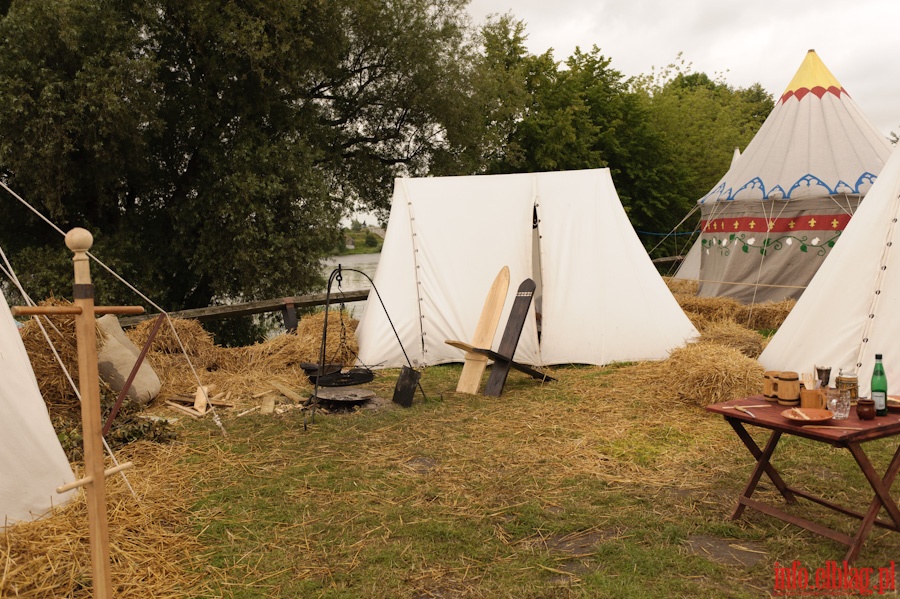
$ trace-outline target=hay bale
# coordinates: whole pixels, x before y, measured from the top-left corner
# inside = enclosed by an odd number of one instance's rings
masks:
[[[749,358],[757,358],[761,353],[765,345],[765,338],[758,332],[732,321],[713,321],[705,323],[701,330],[701,340],[736,349]]]
[[[326,363],[340,363],[351,367],[355,362],[359,348],[355,333],[358,321],[351,318],[346,311],[334,310],[329,310],[325,353]],[[322,338],[325,319],[325,310],[303,317],[298,324],[296,334],[298,341],[294,348],[303,358],[298,361],[319,362]]]
[[[210,385],[216,393],[227,393],[230,402],[238,406],[253,402],[255,395],[271,387],[270,382],[276,381],[301,393],[309,386],[309,381],[300,364],[304,362],[318,362],[321,345],[325,313],[320,311],[302,318],[295,334],[283,334],[251,346],[228,348],[216,346],[209,335],[196,323],[189,321],[173,321],[194,368],[190,366],[170,331],[153,344],[147,357],[163,383],[158,402],[174,396],[193,396],[198,384]],[[326,358],[329,363],[341,363],[347,366],[354,365],[358,348],[355,332],[358,322],[348,316],[346,312],[329,311]],[[144,324],[132,333],[136,342],[147,337],[149,325]]]
[[[663,277],[666,284],[672,293],[676,295],[696,296],[699,286],[699,281],[687,279],[677,279],[670,277]]]
[[[189,319],[168,318],[168,321],[163,323],[156,335],[150,348],[151,352],[176,355],[187,355],[196,367],[208,368],[216,364],[218,356],[219,347],[215,345],[212,335],[206,331],[198,321]],[[156,319],[150,319],[142,322],[125,333],[140,349],[145,345]]]
[[[758,330],[775,330],[779,328],[787,316],[796,304],[796,300],[790,299],[777,302],[765,302],[744,306],[737,318],[738,322],[750,328]]]
[[[76,394],[36,321],[37,317],[33,317],[19,330],[41,393],[48,406],[80,412],[80,405]],[[53,315],[39,317],[66,371],[70,373],[73,381],[78,381],[78,363],[77,340],[74,315]],[[73,304],[66,300],[52,298],[41,302],[39,306],[50,306],[67,307]],[[98,327],[97,331],[98,339],[101,343],[105,338],[103,331]]]
[[[695,314],[708,321],[717,321],[730,320],[737,321],[737,316],[744,313],[744,306],[734,299],[725,297],[696,297],[680,295],[676,298],[683,310],[689,314]]]
[[[764,369],[757,361],[746,356],[738,350],[716,343],[702,340],[673,351],[670,356],[664,363],[664,378],[668,383],[668,389],[679,400],[701,406],[717,403],[762,392]]]

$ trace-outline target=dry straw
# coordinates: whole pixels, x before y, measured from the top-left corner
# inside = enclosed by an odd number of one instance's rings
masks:
[[[724,297],[700,297],[696,295],[698,288],[697,281],[687,281],[668,278],[666,282],[679,304],[698,329],[702,329],[712,322],[733,321],[750,329],[761,330],[775,330],[779,328],[796,303],[792,298],[776,302],[769,301],[755,304],[744,305],[732,298]]]
[[[187,517],[192,488],[192,473],[178,466],[180,447],[138,442],[120,454],[120,459],[133,461],[136,467],[128,472],[128,479],[140,499],[133,497],[119,476],[108,479],[107,487],[111,570],[115,596],[120,599],[153,597],[159,599],[172,599],[190,596],[212,596],[203,574],[202,546],[190,528]],[[91,570],[87,514],[84,494],[80,493],[66,506],[38,521],[17,524],[0,531],[0,596],[89,598]]]
[[[295,333],[286,333],[247,347],[225,348],[215,344],[212,337],[195,321],[173,319],[172,322],[202,384],[210,387],[210,393],[215,395],[224,393],[235,407],[244,407],[257,402],[260,394],[274,389],[269,383],[273,381],[303,394],[310,389],[309,381],[302,367],[303,363],[319,363],[325,316],[324,310],[302,318]],[[193,396],[197,387],[197,380],[170,328],[160,328],[161,337],[154,341],[148,359],[162,381],[161,400],[175,396]],[[325,353],[327,362],[349,366],[354,363],[358,349],[355,331],[357,323],[346,312],[329,311]],[[150,324],[144,323],[127,334],[140,346],[146,341]]]
[[[742,312],[736,316],[736,321],[750,328],[758,330],[775,330],[779,328],[795,305],[796,301],[792,299],[775,302],[765,302],[744,306]]]
[[[211,336],[198,321],[186,319],[168,319],[159,329],[150,348],[150,352],[183,356],[186,354],[197,368],[208,368],[216,364],[218,349]],[[128,337],[139,347],[143,347],[146,343],[155,320],[146,320],[127,332]]]
[[[700,328],[703,341],[715,343],[738,350],[749,358],[757,358],[761,353],[765,345],[765,338],[758,332],[732,321],[711,321]]]
[[[73,381],[78,381],[78,358],[74,316],[70,315],[39,316],[53,346],[52,349],[33,316],[20,331],[20,332],[42,395],[49,406],[55,406],[67,410],[80,410],[77,395],[59,362],[52,352],[54,348]],[[42,306],[70,307],[73,303],[59,299],[50,299],[38,303]],[[104,333],[97,327],[98,339],[103,339]]]
[[[668,359],[662,365],[662,374],[671,393],[680,400],[702,406],[760,393],[762,389],[764,369],[757,361],[748,357],[736,349],[712,342],[702,340],[673,351]]]
[[[699,285],[697,280],[676,279],[669,277],[664,277],[665,282],[673,294],[679,295],[680,294],[693,296],[697,293]]]

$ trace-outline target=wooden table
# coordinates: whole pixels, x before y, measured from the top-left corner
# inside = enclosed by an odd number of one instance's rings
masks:
[[[900,413],[892,411],[886,416],[867,421],[858,420],[854,407],[848,419],[817,425],[799,425],[781,415],[784,410],[791,409],[773,402],[766,402],[762,394],[709,406],[705,409],[723,416],[756,460],[756,465],[730,519],[740,518],[746,506],[849,546],[844,559],[850,564],[856,559],[866,538],[874,525],[900,532],[900,509],[889,493],[900,468],[900,442],[884,475],[880,477],[862,447],[863,443],[900,434]],[[783,434],[799,436],[849,450],[875,494],[864,513],[840,506],[786,484],[770,461]],[[751,498],[764,472],[788,504],[793,504],[800,497],[859,520],[860,524],[855,534],[851,536]],[[764,447],[760,448],[745,428],[747,424],[771,430],[771,434]],[[747,408],[752,415],[734,408],[738,406],[763,405],[767,407]],[[877,518],[882,506],[891,520]]]

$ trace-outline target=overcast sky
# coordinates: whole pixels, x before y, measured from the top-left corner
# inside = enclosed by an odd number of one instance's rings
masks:
[[[568,58],[577,45],[588,51],[595,44],[612,62],[611,66],[627,76],[650,73],[652,67],[660,68],[673,63],[680,51],[695,73],[721,74],[730,86],[745,87],[757,82],[777,98],[786,88],[809,49],[815,49],[820,58],[873,123],[882,133],[900,132],[900,0],[755,0],[513,0],[471,0],[468,11],[477,25],[483,23],[488,14],[509,12],[526,23],[528,49],[537,55],[552,47],[557,61]]]

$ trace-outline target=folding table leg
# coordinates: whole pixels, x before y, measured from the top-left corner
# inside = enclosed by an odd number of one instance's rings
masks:
[[[869,534],[880,509],[884,507],[896,526],[900,528],[900,509],[890,495],[890,490],[894,480],[900,470],[900,447],[899,445],[883,478],[878,475],[859,443],[848,443],[847,447],[857,462],[870,485],[875,492],[874,497],[844,558],[849,563],[854,561],[858,555],[866,538]]]
[[[775,470],[769,463],[771,457],[782,434],[780,431],[773,431],[764,449],[760,452],[758,447],[743,427],[740,422],[730,422],[736,431],[742,431],[746,438],[738,432],[750,451],[757,457],[757,463],[744,491],[739,498],[738,503],[731,517],[733,521],[742,515],[745,505],[742,500],[751,497],[763,473],[766,472],[782,493],[786,500],[790,497],[789,501],[793,501],[793,496]]]
[[[777,471],[767,460],[764,466],[765,472],[787,503],[795,503],[795,497],[787,485],[780,476]],[[763,453],[739,420],[734,420],[728,419],[729,423],[735,431],[738,436],[757,461],[758,461]],[[781,433],[778,433],[780,439]]]

